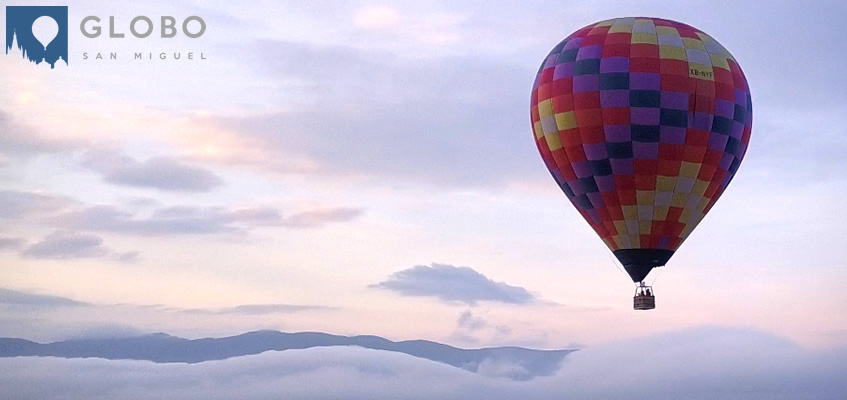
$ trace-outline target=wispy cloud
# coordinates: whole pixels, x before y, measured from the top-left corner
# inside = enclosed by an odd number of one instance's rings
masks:
[[[16,337],[39,341],[59,341],[76,337],[108,337],[114,334],[125,337],[127,333],[149,333],[157,331],[166,331],[187,336],[230,334],[234,331],[247,331],[263,329],[282,329],[285,325],[279,317],[297,314],[305,318],[322,318],[342,309],[336,307],[317,304],[302,304],[279,302],[236,304],[224,307],[190,308],[162,304],[112,303],[80,300],[74,297],[52,295],[48,292],[35,292],[14,288],[0,288],[0,337]],[[186,329],[186,324],[195,326]]]
[[[15,306],[39,306],[47,308],[54,307],[77,306],[84,306],[103,309],[117,307],[125,309],[132,309],[173,313],[222,315],[241,315],[245,316],[275,314],[286,314],[310,311],[329,311],[338,309],[330,306],[313,305],[272,303],[264,304],[245,304],[221,308],[189,308],[169,307],[161,305],[119,304],[97,304],[84,302],[65,297],[32,293],[31,292],[0,288],[0,305]]]
[[[68,212],[59,217],[55,221],[58,225],[73,229],[149,236],[164,235],[192,235],[243,232],[240,228],[231,225],[232,219],[228,218],[217,209],[203,209],[191,207],[184,207],[160,209],[148,216],[137,216],[132,213],[107,205],[99,205]]]
[[[86,152],[82,165],[87,168],[100,173],[105,181],[112,184],[141,187],[147,187],[166,191],[189,192],[207,192],[223,184],[223,180],[210,170],[188,164],[181,160],[168,157],[157,157],[142,161],[138,161],[128,156],[113,151],[98,150]]]
[[[388,280],[373,285],[369,287],[391,290],[405,296],[427,296],[436,297],[447,302],[460,302],[474,305],[480,301],[490,301],[514,304],[530,304],[538,299],[523,287],[509,285],[503,282],[496,282],[482,274],[469,267],[458,267],[451,265],[434,263],[430,266],[420,265],[393,273]]]
[[[27,240],[20,238],[0,237],[0,251],[9,250],[16,250],[24,246]]]
[[[117,252],[112,254],[110,258],[114,260],[122,263],[129,264],[134,263],[140,260],[140,253],[137,251],[129,251],[127,252]]]
[[[451,336],[452,339],[462,343],[477,345],[481,342],[492,343],[502,343],[506,345],[514,345],[518,342],[531,347],[544,347],[546,342],[546,334],[542,332],[534,332],[534,329],[524,329],[523,333],[532,335],[537,337],[530,340],[526,338],[515,338],[512,334],[512,328],[506,325],[493,323],[482,317],[474,314],[472,310],[468,309],[461,313],[457,320],[455,329]],[[543,341],[538,339],[543,337]]]
[[[87,205],[68,197],[55,194],[7,190],[0,192],[0,219],[29,220],[41,220],[48,226],[64,231],[86,231],[147,236],[233,234],[243,234],[252,228],[264,226],[294,229],[319,228],[328,224],[351,222],[364,214],[364,209],[356,207],[319,207],[286,214],[274,207],[238,207],[212,207],[180,206],[160,207],[146,213],[131,212],[114,205]],[[16,238],[0,239],[0,249],[20,245]],[[31,254],[38,254],[53,242],[38,244],[32,249]]]
[[[484,319],[474,316],[471,310],[465,310],[460,316],[457,322],[457,327],[463,329],[471,331],[476,331],[480,329],[484,328],[489,325]]]
[[[43,135],[27,126],[16,123],[9,114],[3,110],[0,110],[0,154],[13,158],[29,157],[41,154],[63,152],[68,152],[80,150],[87,146],[88,142],[80,139],[58,138],[49,138]]]
[[[363,209],[346,207],[324,208],[296,213],[287,216],[275,208],[261,207],[203,207],[181,206],[160,208],[145,216],[139,216],[119,209],[113,206],[101,205],[67,212],[55,219],[56,223],[69,229],[86,230],[150,236],[179,235],[238,234],[245,233],[247,228],[261,226],[275,226],[289,228],[311,228],[318,227],[331,223],[348,222],[363,214]]]
[[[102,245],[103,239],[97,236],[68,231],[56,231],[38,242],[33,244],[20,253],[26,257],[44,259],[96,258],[106,256],[111,251]]]
[[[526,132],[526,85],[521,77],[531,76],[534,68],[493,62],[479,57],[447,57],[426,60],[407,59],[383,53],[342,46],[322,46],[284,41],[262,40],[232,50],[261,55],[266,61],[256,65],[274,65],[261,72],[271,81],[300,82],[310,88],[301,101],[320,105],[242,117],[210,117],[198,122],[241,139],[236,146],[250,149],[225,149],[213,157],[227,164],[250,164],[273,172],[376,177],[387,180],[445,185],[475,186],[500,184],[537,166],[524,162],[536,151],[531,141],[514,132]],[[309,160],[309,169],[292,169],[286,160]],[[239,158],[227,157],[234,153],[245,154]],[[471,153],[485,157],[467,157]]]
[[[233,307],[212,309],[176,309],[180,312],[200,314],[219,314],[223,315],[227,314],[248,315],[288,314],[306,311],[316,311],[331,310],[335,309],[331,307],[312,305],[273,304],[247,304]]]
[[[40,218],[58,212],[78,203],[68,197],[56,194],[5,190],[0,192],[0,219],[29,219]]]
[[[136,251],[116,252],[105,246],[103,238],[96,235],[69,230],[59,229],[36,242],[28,245],[26,240],[22,238],[6,238],[0,237],[0,250],[16,250],[22,257],[37,259],[64,259],[87,258],[106,258],[123,263],[131,263],[138,260],[140,253]]]
[[[318,227],[329,223],[350,221],[358,217],[363,214],[363,210],[358,208],[338,207],[340,208],[327,208],[296,213],[290,215],[284,218],[280,222],[281,226],[293,228],[307,228]]]
[[[0,288],[0,305],[23,306],[32,307],[30,306],[52,307],[85,306],[89,304],[64,297],[46,295]]]

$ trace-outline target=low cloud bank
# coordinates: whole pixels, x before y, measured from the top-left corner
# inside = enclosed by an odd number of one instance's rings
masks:
[[[601,345],[581,350],[567,357],[560,371],[554,376],[526,382],[517,382],[496,377],[509,365],[491,365],[488,377],[401,354],[357,348],[323,348],[264,353],[259,355],[190,365],[90,359],[24,358],[0,359],[0,385],[8,399],[38,398],[43,399],[74,398],[99,399],[159,398],[180,399],[394,399],[598,399],[656,400],[687,399],[799,399],[842,400],[847,397],[847,349],[811,350],[800,347],[787,340],[757,331],[714,327],[700,327]]]

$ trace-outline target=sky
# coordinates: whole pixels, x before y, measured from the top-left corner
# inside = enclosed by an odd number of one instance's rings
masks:
[[[192,338],[235,334],[258,329],[380,335],[394,340],[427,339],[464,347],[511,345],[544,348],[603,347],[708,326],[783,340],[805,360],[824,365],[823,351],[847,346],[847,231],[842,199],[847,192],[847,81],[838,73],[847,62],[841,17],[847,10],[840,2],[693,2],[391,1],[119,2],[76,1],[69,8],[69,65],[34,65],[15,55],[0,54],[0,336],[43,341],[162,332]],[[632,15],[656,16],[685,22],[710,34],[731,51],[746,73],[756,110],[750,147],[737,176],[715,207],[655,279],[656,311],[633,312],[631,281],[551,179],[534,147],[529,119],[529,96],[537,68],[549,50],[570,32],[603,19]],[[129,21],[135,16],[201,16],[208,27],[201,38],[131,37]],[[88,15],[113,16],[124,39],[84,38],[76,24]],[[81,363],[96,369],[99,361],[61,361],[59,370]],[[281,363],[287,356],[259,356],[258,363]],[[172,367],[146,366],[140,373],[160,374]],[[132,60],[134,52],[150,53],[154,59]],[[341,356],[382,357],[361,351]]]

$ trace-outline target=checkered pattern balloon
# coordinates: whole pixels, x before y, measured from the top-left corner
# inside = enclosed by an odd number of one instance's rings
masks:
[[[531,101],[531,121],[536,144],[546,165],[561,189],[611,250],[621,259],[622,249],[658,249],[670,257],[715,203],[734,176],[747,149],[752,125],[751,97],[746,78],[733,56],[712,37],[693,27],[673,21],[653,18],[619,18],[586,26],[566,38],[551,51],[542,64],[533,86]]]

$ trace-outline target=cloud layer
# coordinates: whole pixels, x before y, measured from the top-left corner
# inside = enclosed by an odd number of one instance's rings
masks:
[[[0,237],[0,251],[7,250],[13,250],[17,249],[21,247],[25,244],[25,240],[21,238],[9,237]]]
[[[789,341],[760,332],[740,329],[702,327],[588,348],[570,355],[557,375],[525,382],[494,378],[498,371],[515,367],[506,363],[485,366],[488,377],[400,354],[356,348],[323,348],[264,353],[259,355],[190,365],[87,359],[23,358],[0,359],[0,384],[9,398],[58,399],[63,398],[112,399],[148,398],[197,399],[380,399],[539,399],[564,398],[575,400],[602,398],[628,400],[714,399],[741,400],[801,399],[840,400],[847,396],[847,349],[817,351],[800,348]]]
[[[5,190],[0,192],[0,219],[17,219],[40,218],[67,208],[75,204],[73,200],[65,196],[45,193]]]
[[[231,307],[217,308],[174,308],[158,305],[150,306],[127,304],[109,305],[88,303],[64,297],[0,288],[0,306],[37,306],[46,310],[60,308],[68,306],[82,306],[102,309],[112,307],[121,307],[128,309],[158,310],[164,312],[172,312],[192,314],[241,315],[250,316],[255,315],[286,314],[307,311],[321,311],[334,310],[333,307],[314,305],[283,304],[279,303],[259,304],[242,304]]]
[[[41,342],[63,341],[72,338],[106,338],[164,331],[187,337],[224,336],[239,332],[264,329],[286,329],[285,319],[295,313],[315,316],[321,319],[341,309],[318,304],[262,303],[233,304],[223,307],[189,308],[158,304],[146,304],[88,302],[73,298],[15,289],[0,288],[0,337],[16,337]]]
[[[113,206],[100,205],[69,211],[54,220],[60,225],[75,229],[148,236],[175,235],[194,235],[232,233],[243,233],[246,228],[262,226],[293,228],[315,228],[331,223],[351,221],[363,213],[363,209],[347,207],[323,208],[284,215],[277,209],[265,207],[228,208],[224,207],[195,207],[181,206],[161,208],[146,216],[137,216]]]
[[[242,233],[251,227],[279,227],[295,229],[316,228],[333,223],[350,222],[364,214],[364,209],[356,207],[321,207],[285,214],[273,207],[212,207],[182,206],[160,207],[147,214],[134,213],[113,205],[86,205],[64,196],[46,193],[0,190],[0,220],[41,220],[48,226],[65,231],[86,231],[146,236],[189,235],[232,233]],[[0,248],[10,248],[22,244],[16,239],[8,238],[0,242]],[[61,238],[50,237],[53,242]],[[32,249],[38,254],[41,249]],[[45,243],[41,247],[55,243]]]
[[[282,314],[287,314],[305,311],[326,310],[331,310],[331,307],[311,305],[271,304],[246,304],[227,308],[209,309],[186,309],[180,311],[187,313],[209,314],[230,315],[259,315]]]
[[[234,143],[248,156],[227,158],[227,163],[256,164],[262,169],[288,173],[319,173],[331,175],[375,177],[389,182],[476,187],[502,183],[521,174],[521,180],[538,165],[526,162],[535,150],[531,140],[526,140],[526,98],[531,82],[520,78],[533,75],[534,68],[482,57],[461,56],[428,58],[424,63],[418,57],[406,58],[393,54],[341,45],[319,45],[277,40],[259,40],[231,49],[235,54],[261,55],[265,62],[257,63],[261,79],[280,84],[295,81],[309,88],[300,101],[315,105],[242,117],[211,117],[198,121],[240,139]],[[306,160],[306,167],[292,168],[291,159]]]
[[[398,271],[391,275],[388,280],[370,286],[390,290],[405,296],[432,296],[448,302],[460,302],[473,305],[480,301],[490,301],[514,304],[526,304],[534,302],[536,298],[524,288],[507,284],[503,282],[496,282],[482,274],[469,267],[458,267],[451,265],[434,263],[430,266],[417,265],[409,269]]]
[[[7,306],[20,306],[29,307],[33,306],[46,307],[55,307],[78,306],[86,305],[88,304],[67,298],[55,296],[30,293],[0,288],[0,305]]]
[[[78,139],[58,138],[50,138],[34,129],[15,123],[9,113],[0,108],[0,154],[10,157],[17,158],[26,158],[42,154],[58,153],[78,150],[83,148],[89,144],[86,141]]]

